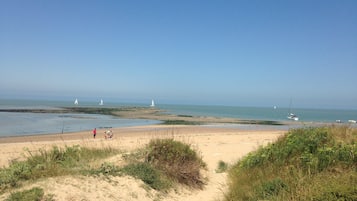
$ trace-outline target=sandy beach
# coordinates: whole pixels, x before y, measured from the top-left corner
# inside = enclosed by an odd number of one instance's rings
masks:
[[[111,146],[127,152],[146,145],[151,139],[160,138],[173,138],[188,143],[201,154],[203,159],[208,164],[208,170],[204,174],[208,178],[208,182],[203,190],[194,190],[183,187],[177,187],[168,194],[164,194],[145,188],[142,181],[127,176],[108,179],[97,177],[72,176],[51,178],[37,181],[23,186],[22,189],[27,189],[38,186],[44,189],[46,194],[53,194],[55,200],[188,200],[192,201],[197,200],[216,200],[222,198],[224,192],[226,187],[226,173],[216,173],[217,166],[219,161],[223,161],[229,164],[233,164],[244,155],[256,149],[260,146],[273,141],[286,132],[281,130],[244,130],[236,128],[213,127],[199,126],[180,126],[158,125],[153,125],[149,126],[143,126],[120,128],[112,129],[114,134],[114,138],[108,141],[104,137],[105,130],[97,130],[97,137],[94,139],[91,131],[87,131],[65,134],[39,135],[18,137],[0,138],[0,166],[3,167],[8,165],[10,161],[23,159],[29,151],[35,153],[40,149],[49,149],[55,146],[67,146],[76,145],[94,147],[100,147]],[[121,156],[117,156],[106,160],[119,165],[122,160]],[[0,198],[1,200],[7,197],[9,193],[4,193]]]

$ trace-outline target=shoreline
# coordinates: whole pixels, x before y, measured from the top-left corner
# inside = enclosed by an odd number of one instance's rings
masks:
[[[167,133],[171,133],[177,130],[183,129],[185,130],[189,129],[193,129],[199,132],[208,132],[210,133],[216,131],[228,131],[251,132],[256,132],[279,131],[286,132],[290,129],[286,128],[278,129],[274,127],[263,126],[259,125],[248,129],[243,127],[240,127],[236,125],[232,126],[216,124],[196,125],[167,125],[155,124],[153,125],[134,126],[124,127],[110,128],[114,133],[114,137],[135,137],[138,133],[147,132],[152,132],[167,131]],[[4,136],[0,137],[0,144],[19,143],[45,142],[62,141],[94,140],[98,139],[104,139],[104,132],[109,129],[105,128],[97,128],[97,134],[96,139],[93,138],[92,130],[85,130],[73,132],[65,133],[36,134],[23,135],[15,136]]]
[[[216,136],[218,140],[220,136],[242,136],[251,135],[254,139],[254,136],[267,135],[274,134],[274,137],[277,133],[280,135],[287,132],[288,130],[265,129],[259,130],[248,130],[235,127],[210,127],[198,125],[147,125],[143,126],[113,128],[111,129],[114,135],[113,139],[105,139],[104,137],[106,129],[97,129],[97,134],[95,140],[93,137],[92,131],[82,131],[63,134],[53,134],[37,135],[6,137],[0,138],[0,145],[2,146],[2,150],[0,153],[0,167],[8,162],[19,157],[25,152],[25,148],[29,148],[32,150],[37,150],[45,147],[49,148],[55,146],[64,146],[78,144],[86,146],[96,146],[111,145],[117,143],[121,143],[124,139],[130,142],[131,146],[121,146],[121,148],[129,149],[144,144],[140,141],[143,139],[148,142],[148,140],[156,138],[172,138],[189,139],[199,137],[208,138],[209,140],[212,136]],[[11,158],[6,156],[10,154]],[[7,150],[10,146],[11,150]],[[14,157],[15,154],[18,157]],[[7,162],[3,161],[8,160]]]
[[[141,123],[130,125],[117,125],[109,123],[102,128],[111,128],[144,125],[161,125],[159,124],[168,125],[203,125],[215,123],[236,124],[246,124],[269,125],[285,125],[277,121],[251,120],[244,120],[235,118],[231,118],[207,116],[178,115],[166,113],[166,111],[161,109],[149,107],[119,107],[115,108],[97,107],[64,107],[62,108],[46,109],[40,108],[26,109],[0,109],[0,112],[11,113],[48,114],[59,114],[57,115],[76,114],[102,115],[120,118],[123,120],[147,120],[158,121],[153,123]],[[9,137],[56,134],[62,131],[57,130],[48,130],[44,132],[36,133],[36,131],[31,131],[24,133],[18,133],[14,130],[15,133],[4,133],[0,136],[0,140]],[[83,128],[73,129],[76,126],[72,126],[69,131],[61,132],[66,134],[74,132],[78,132],[93,129],[87,125]],[[37,122],[37,126],[41,126],[41,122]],[[98,125],[92,127],[100,128]],[[64,128],[64,122],[62,126]],[[46,127],[46,124],[42,125]]]
[[[237,128],[243,130],[288,130],[292,128],[311,126],[320,126],[331,125],[331,123],[316,122],[288,121],[245,120],[243,119],[224,117],[204,116],[178,115],[167,113],[163,110],[157,108],[145,107],[120,107],[116,108],[96,107],[63,107],[65,108],[45,109],[0,109],[0,112],[43,113],[52,113],[65,114],[69,113],[80,114],[90,114],[107,115],[127,119],[150,120],[154,120],[162,122],[158,124],[145,124],[150,126],[166,125],[170,126],[181,125],[187,126],[188,125],[198,125],[210,127],[229,128]],[[88,133],[85,135],[79,135],[81,138],[85,138],[92,131],[87,129],[82,129],[82,130],[60,133],[56,132],[52,133],[33,133],[8,136],[10,135],[0,136],[0,144],[5,143],[21,141],[26,142],[36,139],[37,140],[43,141],[54,138],[59,139],[74,139],[77,134],[75,133]],[[101,130],[110,129],[117,129],[129,127],[136,127],[141,125],[130,126],[101,128],[96,128]]]

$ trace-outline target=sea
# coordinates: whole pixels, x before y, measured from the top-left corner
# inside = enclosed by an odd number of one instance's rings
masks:
[[[39,134],[64,133],[88,130],[95,128],[127,127],[132,126],[160,124],[161,122],[156,120],[128,119],[105,115],[91,114],[35,113],[7,112],[0,112],[0,137],[17,136]],[[242,119],[247,120],[260,120],[286,122],[288,113],[295,113],[299,118],[299,125],[314,123],[336,123],[337,120],[342,123],[349,124],[349,120],[357,120],[357,110],[339,109],[315,109],[293,108],[286,108],[273,106],[271,107],[250,107],[228,106],[190,105],[160,104],[156,104],[156,107],[162,110],[166,113],[179,115],[225,117]],[[55,101],[33,100],[4,100],[0,99],[0,109],[59,109],[62,107],[69,107],[74,106],[73,101]],[[129,103],[105,102],[103,106],[99,106],[98,102],[86,101],[88,102],[80,102],[77,107],[121,107],[126,106],[149,107],[149,104]],[[235,125],[247,129],[252,128],[252,126],[246,125]],[[228,127],[233,125],[224,125]],[[351,125],[356,127],[356,124]]]

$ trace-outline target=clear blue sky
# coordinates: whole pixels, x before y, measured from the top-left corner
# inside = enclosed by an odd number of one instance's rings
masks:
[[[187,0],[169,1],[163,0],[137,1],[127,0],[123,1],[65,0],[57,1],[21,0],[0,0],[0,98],[71,99],[78,98],[96,100],[100,98],[107,100],[130,102],[149,102],[153,99],[158,103],[230,105],[247,106],[288,106],[292,97],[294,107],[331,108],[357,108],[357,0],[287,0],[231,1]]]

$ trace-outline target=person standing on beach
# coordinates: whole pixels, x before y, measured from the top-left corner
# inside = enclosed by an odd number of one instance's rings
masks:
[[[96,136],[96,128],[94,128],[93,133],[93,138],[97,137]]]

